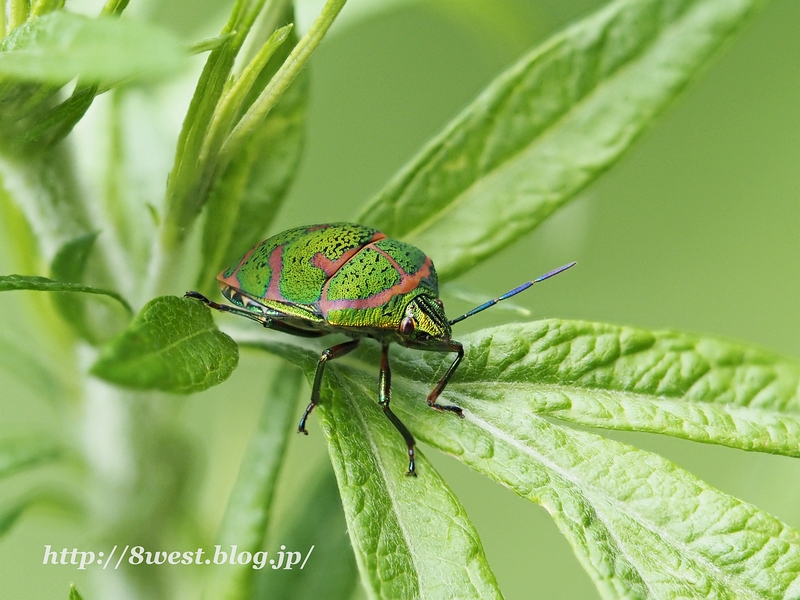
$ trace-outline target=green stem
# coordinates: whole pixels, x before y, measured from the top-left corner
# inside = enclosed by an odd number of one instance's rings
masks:
[[[30,12],[30,0],[9,0],[9,16],[8,31],[9,33],[26,21]]]
[[[101,16],[112,16],[110,15],[118,16],[122,13],[127,6],[130,0],[108,0],[104,6],[101,12]]]
[[[35,2],[31,11],[31,16],[36,17],[44,15],[57,10],[61,10],[64,6],[66,0],[39,0]]]
[[[236,34],[232,33],[228,33],[204,39],[190,45],[187,50],[189,55],[194,55],[213,50],[221,46],[232,38]]]
[[[218,152],[224,136],[230,129],[231,124],[240,112],[247,95],[264,67],[276,51],[286,40],[292,29],[292,25],[288,25],[275,31],[247,66],[242,74],[228,90],[223,94],[218,103],[209,127],[209,132],[201,155],[212,161]]]
[[[173,246],[182,242],[194,218],[198,214],[206,199],[213,171],[213,165],[208,164],[208,156],[203,154],[204,145],[218,102],[228,87],[234,62],[265,0],[258,0],[252,9],[242,16],[246,8],[244,1],[237,2],[228,22],[221,32],[222,36],[232,34],[231,40],[211,52],[197,86],[179,138],[175,162],[169,177],[167,196],[167,204],[162,235],[166,248],[171,251]]]
[[[298,43],[290,55],[247,112],[240,120],[223,144],[217,169],[221,171],[236,154],[252,131],[267,115],[276,104],[284,92],[307,62],[311,54],[322,40],[338,14],[345,5],[346,0],[328,0],[321,13],[307,33]]]

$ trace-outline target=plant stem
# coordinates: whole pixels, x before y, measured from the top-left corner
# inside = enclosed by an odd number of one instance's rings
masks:
[[[235,155],[252,131],[267,115],[306,63],[311,54],[322,40],[338,14],[345,5],[346,0],[328,0],[321,13],[272,79],[226,139],[220,151],[218,169],[222,170]]]
[[[105,16],[112,15],[120,15],[127,6],[130,0],[108,0],[101,11],[101,15]]]
[[[9,33],[26,21],[30,12],[30,5],[29,0],[9,0],[10,4],[9,11],[9,16],[8,31]]]
[[[148,279],[151,293],[173,289],[176,275],[183,267],[183,245],[193,223],[206,201],[215,177],[230,163],[254,127],[264,119],[305,64],[345,4],[346,0],[328,0],[318,18],[247,112],[219,146],[212,148],[206,147],[206,140],[216,107],[224,93],[231,89],[230,73],[236,56],[264,4],[264,0],[260,0],[241,20],[237,16],[244,8],[241,2],[235,6],[231,19],[221,34],[236,30],[231,42],[212,52],[190,107],[179,141],[175,164],[169,176],[165,217],[155,248]],[[272,2],[267,10],[280,5]]]
[[[31,11],[32,17],[37,17],[64,8],[64,0],[38,0],[33,6]]]
[[[208,133],[202,154],[210,158],[217,153],[222,140],[220,139],[229,129],[231,124],[238,114],[247,95],[261,71],[276,51],[284,43],[291,32],[293,26],[289,25],[276,30],[247,66],[240,77],[222,95],[218,103],[210,124]]]
[[[238,1],[234,7],[228,22],[222,30],[221,35],[232,34],[231,40],[211,52],[197,86],[179,137],[174,165],[169,176],[166,208],[160,237],[167,253],[173,253],[176,246],[183,242],[195,218],[206,201],[213,175],[216,156],[210,157],[204,153],[210,125],[221,97],[230,84],[232,69],[236,58],[265,0],[257,0],[251,10],[247,11],[246,1]]]

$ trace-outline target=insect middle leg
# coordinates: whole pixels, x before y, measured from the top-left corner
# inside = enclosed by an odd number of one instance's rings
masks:
[[[382,353],[379,380],[379,403],[385,414],[403,437],[406,443],[408,451],[409,465],[406,475],[411,476],[416,476],[415,463],[415,439],[406,427],[390,409],[391,383],[391,375],[388,358],[388,353],[389,347],[387,343],[382,346]]]
[[[305,410],[298,427],[298,432],[308,435],[305,425],[310,413],[319,402],[322,379],[326,363],[330,360],[338,358],[347,354],[356,348],[360,342],[360,337],[347,342],[334,346],[323,351],[319,359],[312,388],[311,401]]]

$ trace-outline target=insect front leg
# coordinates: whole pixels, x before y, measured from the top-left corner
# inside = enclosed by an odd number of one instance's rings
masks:
[[[388,358],[388,353],[389,347],[387,343],[382,346],[382,353],[379,380],[379,403],[385,414],[403,437],[406,443],[408,451],[409,465],[406,475],[411,476],[416,476],[415,463],[415,439],[406,427],[390,409],[391,383],[391,375]]]
[[[298,427],[298,432],[308,435],[305,425],[310,413],[319,402],[321,385],[325,366],[328,361],[338,358],[347,354],[356,348],[360,342],[360,337],[334,346],[323,351],[319,359],[312,388],[311,401],[305,410]]]
[[[451,342],[440,348],[425,348],[429,350],[441,352],[454,352],[457,354],[456,358],[447,370],[444,375],[427,397],[427,402],[429,406],[441,412],[446,411],[453,412],[461,418],[463,418],[463,412],[460,407],[452,405],[442,405],[435,403],[464,357],[464,353],[463,346],[457,342]]]
[[[260,314],[235,306],[220,304],[209,299],[198,292],[194,291],[190,291],[185,293],[184,297],[197,299],[211,308],[219,311],[237,315],[256,321],[266,328],[301,337],[313,338],[320,337],[327,335],[326,331],[305,329],[287,324],[281,321],[280,314],[276,312],[272,315]]]
[[[213,301],[196,291],[188,291],[183,296],[187,298],[193,298],[202,302],[211,308],[219,311],[238,315],[261,323],[263,326],[268,327],[269,319],[256,313],[234,306],[222,304]]]

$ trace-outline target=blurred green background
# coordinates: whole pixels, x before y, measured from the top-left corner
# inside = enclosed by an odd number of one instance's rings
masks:
[[[461,278],[459,285],[491,297],[565,262],[579,260],[576,270],[516,299],[536,317],[559,317],[611,322],[647,328],[674,328],[739,339],[800,358],[800,251],[800,3],[794,0],[774,0],[617,165],[543,227]],[[435,133],[523,51],[602,3],[585,1],[465,0],[394,1],[390,10],[370,10],[378,2],[352,0],[341,20],[311,61],[312,90],[305,155],[297,179],[274,230],[307,223],[345,220]],[[482,537],[486,553],[507,598],[593,598],[598,594],[545,512],[436,451],[422,447],[459,496]],[[201,527],[214,533],[274,365],[262,355],[245,354],[231,381],[186,401],[179,407],[205,459],[192,475],[202,490],[197,519]],[[787,458],[751,453],[650,435],[613,433],[605,435],[660,453],[720,489],[755,504],[796,527],[800,527],[800,462]],[[90,590],[91,572],[41,564],[44,545],[90,549],[91,528],[65,524],[55,515],[33,512],[0,544],[0,577],[5,598],[66,598],[70,580]],[[174,29],[187,41],[214,34],[228,10],[212,0],[140,3],[131,2],[130,12]],[[0,368],[0,404],[4,430],[56,427],[46,401]],[[327,460],[322,433],[314,419],[309,437],[292,436],[285,473],[302,481]],[[193,76],[173,86],[157,119],[165,125],[151,151],[169,163]],[[506,311],[489,311],[459,326],[462,332],[520,318]],[[0,300],[3,327],[12,327],[23,295],[3,294]],[[12,478],[3,488],[4,499],[46,476],[43,472]],[[451,314],[471,307],[465,302],[445,296]],[[314,3],[300,3],[300,15],[313,14]],[[278,507],[292,503],[291,494],[281,494]],[[180,17],[188,4],[193,21]]]

